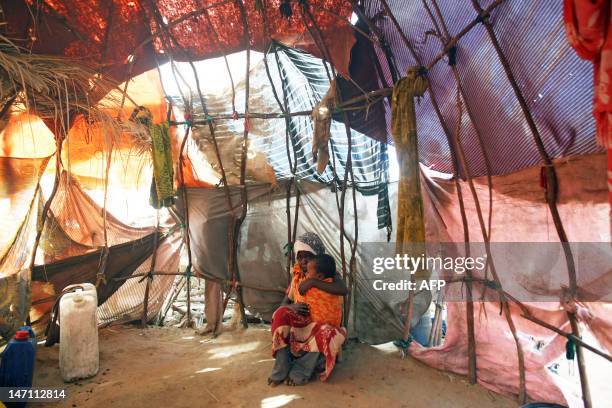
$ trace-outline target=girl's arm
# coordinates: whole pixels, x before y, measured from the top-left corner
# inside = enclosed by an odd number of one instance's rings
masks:
[[[333,282],[326,282],[316,279],[307,279],[302,282],[299,287],[299,291],[302,296],[310,289],[314,287],[319,289],[330,294],[340,296],[344,296],[349,292],[342,278],[339,274],[336,274]]]

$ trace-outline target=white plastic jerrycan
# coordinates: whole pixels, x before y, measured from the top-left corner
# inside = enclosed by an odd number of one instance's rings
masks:
[[[60,355],[59,362],[61,375],[64,381],[68,382],[91,377],[97,374],[99,367],[99,356],[98,333],[96,313],[97,307],[97,294],[95,286],[89,283],[67,286],[63,292],[65,293],[60,300]]]

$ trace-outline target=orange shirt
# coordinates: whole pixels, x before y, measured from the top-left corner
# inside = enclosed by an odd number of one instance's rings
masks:
[[[341,327],[342,315],[342,296],[333,295],[317,288],[310,288],[304,295],[300,295],[298,288],[300,283],[305,279],[302,275],[299,266],[293,270],[293,277],[289,293],[289,297],[296,303],[305,303],[309,305],[310,309],[310,316],[312,321],[322,323],[329,324],[337,327]],[[326,282],[333,282],[332,277],[324,280]]]

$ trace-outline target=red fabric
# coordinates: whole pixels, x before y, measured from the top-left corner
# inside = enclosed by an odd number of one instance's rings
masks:
[[[609,195],[610,211],[609,216],[610,226],[611,236],[612,234],[612,148],[609,148],[607,152],[608,164],[607,179],[608,177],[608,187]]]
[[[610,2],[606,0],[564,0],[564,16],[566,32],[568,41],[580,57],[591,61],[594,65],[594,82],[595,86],[593,111],[597,122],[597,138],[599,143],[612,149],[612,134],[611,130],[612,124],[612,101],[610,97],[612,93],[612,27],[609,23],[610,17]]]
[[[10,38],[26,39],[20,44],[36,53],[67,56],[83,59],[88,62],[105,64],[105,72],[118,80],[123,80],[155,67],[154,52],[158,53],[166,46],[176,60],[186,60],[187,55],[196,60],[222,55],[221,47],[227,54],[245,49],[244,32],[239,8],[236,2],[232,1],[208,9],[208,19],[199,9],[222,2],[218,0],[51,0],[42,3],[32,0],[0,0],[7,23],[6,32]],[[353,42],[334,42],[338,35],[349,31],[349,19],[352,10],[349,2],[337,0],[309,0],[309,8],[330,50],[334,64],[342,72],[348,72],[348,53],[342,50],[349,49]],[[279,11],[280,0],[264,0],[270,35],[277,40],[301,47],[321,56],[305,26],[298,2],[292,2],[293,15],[291,19],[282,18]],[[255,9],[255,1],[244,1],[247,14],[252,48],[263,52],[267,44],[262,14]],[[174,40],[166,38],[162,41],[157,35],[153,44],[147,42],[152,33],[165,35],[165,31],[156,22],[155,8],[165,21],[170,23],[187,15],[192,16],[171,27],[170,32]],[[135,58],[134,66],[130,68],[128,57],[133,54]],[[32,15],[38,16],[36,24],[32,24]],[[180,47],[174,44],[175,39]]]
[[[570,44],[581,58],[593,61],[594,73],[594,94],[593,111],[596,121],[598,143],[608,148],[608,173],[610,197],[611,214],[612,215],[612,185],[611,179],[612,163],[612,106],[612,41],[611,6],[609,0],[564,0],[564,18],[567,37]],[[611,215],[610,227],[612,232],[612,217]]]
[[[301,315],[287,307],[280,307],[275,312],[272,319],[272,330],[273,338],[272,345],[273,357],[279,349],[289,346],[292,353],[297,356],[305,352],[319,352],[324,355],[326,362],[326,367],[324,372],[320,376],[320,381],[326,381],[332,373],[336,361],[336,357],[340,352],[347,335],[346,329],[310,321],[310,317]]]

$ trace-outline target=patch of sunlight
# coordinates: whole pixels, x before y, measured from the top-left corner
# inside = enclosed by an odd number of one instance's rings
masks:
[[[211,355],[210,359],[215,359],[231,357],[231,356],[256,350],[261,343],[259,340],[255,342],[243,343],[241,344],[214,348],[208,351]]]
[[[186,336],[181,338],[184,340],[192,340],[196,337],[192,336]]]
[[[197,371],[194,373],[204,373],[216,371],[220,370],[222,369],[217,367],[215,368],[205,368]]]
[[[389,354],[393,353],[397,353],[398,351],[397,347],[392,343],[394,342],[387,342],[389,343],[384,343],[379,345],[371,346],[385,353]]]
[[[0,200],[0,213],[4,215],[4,214],[8,214],[11,207],[11,200],[8,198],[3,198],[1,199]]]
[[[259,360],[255,362],[251,363],[253,364],[257,364],[260,363],[269,362],[276,361],[272,358],[268,358],[270,359],[265,359]]]
[[[296,394],[291,395],[285,394],[276,396],[270,397],[261,400],[261,408],[275,408],[284,406],[290,403],[290,402],[302,398]]]

